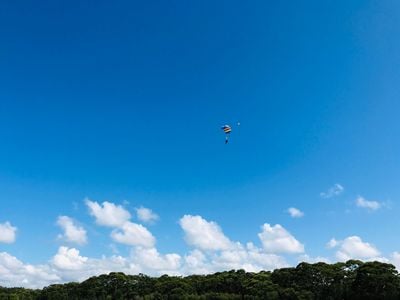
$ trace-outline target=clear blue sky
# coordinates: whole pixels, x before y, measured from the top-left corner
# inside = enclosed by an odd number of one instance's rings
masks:
[[[399,232],[400,124],[399,120],[400,102],[400,4],[395,0],[373,1],[350,1],[307,1],[302,3],[269,1],[147,1],[143,3],[132,1],[1,1],[0,10],[0,223],[8,222],[17,229],[14,243],[0,243],[0,251],[16,257],[25,263],[46,264],[64,244],[79,249],[81,256],[92,258],[112,255],[112,243],[125,258],[133,249],[112,240],[109,235],[113,229],[96,225],[84,201],[86,197],[99,203],[106,201],[121,205],[133,215],[132,222],[138,222],[134,209],[143,206],[158,214],[159,220],[145,226],[157,240],[156,247],[161,254],[175,252],[183,257],[191,248],[178,221],[185,215],[200,216],[205,220],[216,222],[227,237],[242,244],[251,241],[262,247],[257,235],[263,223],[280,224],[303,245],[308,256],[324,256],[335,262],[339,249],[326,249],[325,245],[332,237],[340,241],[338,247],[343,247],[347,237],[356,236],[378,249],[381,256],[389,258],[392,252],[400,250]],[[61,215],[69,216],[87,232],[87,244],[73,245],[57,237],[63,230],[55,223]],[[319,195],[339,183],[345,189],[338,195],[326,199]],[[234,128],[227,146],[220,127],[229,123]],[[293,206],[305,213],[302,218],[292,218],[286,211]],[[297,255],[285,257],[290,263],[296,263]],[[363,196],[364,206],[355,200]]]

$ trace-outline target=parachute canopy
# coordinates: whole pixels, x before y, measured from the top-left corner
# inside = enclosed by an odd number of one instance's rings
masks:
[[[223,133],[229,134],[232,130],[230,126],[229,125],[225,125],[220,128],[225,132]]]

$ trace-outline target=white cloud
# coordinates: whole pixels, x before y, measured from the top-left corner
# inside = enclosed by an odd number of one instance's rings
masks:
[[[270,270],[275,268],[288,266],[284,258],[277,255],[267,253],[251,244],[245,247],[236,242],[231,249],[218,252],[210,252],[204,253],[198,249],[193,250],[187,255],[183,257],[176,253],[162,254],[155,248],[149,248],[137,247],[133,248],[130,257],[113,256],[109,257],[93,258],[82,256],[76,248],[60,247],[58,251],[48,263],[43,265],[34,265],[24,264],[16,258],[7,253],[0,253],[0,285],[9,287],[18,286],[33,288],[40,288],[56,283],[61,283],[73,281],[80,282],[92,276],[114,272],[123,272],[127,274],[135,274],[142,273],[152,276],[158,276],[162,274],[177,275],[202,274],[233,269],[243,269],[250,271]]]
[[[206,256],[203,252],[197,249],[195,249],[190,252],[184,258],[184,264],[186,269],[183,273],[196,274],[204,274],[211,273],[210,265]]]
[[[52,268],[52,272],[56,274],[60,279],[56,282],[60,283],[73,281],[76,282],[80,282],[92,276],[97,276],[103,274],[107,274],[111,272],[123,272],[126,274],[136,274],[146,272],[146,270],[142,270],[139,266],[134,264],[131,258],[113,255],[108,257],[104,256],[100,258],[81,257],[78,251],[77,253],[64,254],[60,255],[63,259],[60,266],[54,266],[54,257],[50,264]]]
[[[201,274],[233,269],[243,269],[247,271],[251,271],[270,270],[288,265],[284,258],[273,253],[268,253],[263,249],[257,247],[253,244],[249,243],[245,246],[238,242],[232,242],[229,238],[225,236],[221,228],[214,222],[207,221],[200,216],[185,215],[180,221],[180,224],[185,233],[185,238],[188,243],[196,248],[189,255],[185,256],[184,260],[186,264],[182,267],[181,273],[186,274],[200,273]]]
[[[339,195],[344,191],[344,187],[340,184],[337,183],[335,184],[325,192],[321,192],[320,195],[323,198],[331,198]]]
[[[259,237],[265,250],[270,253],[300,253],[304,252],[304,245],[302,244],[284,228],[281,225],[277,224],[274,226],[270,226],[272,225],[266,223],[262,227],[262,232],[258,234]]]
[[[129,221],[131,217],[130,213],[121,206],[108,202],[103,202],[102,206],[95,202],[86,199],[86,203],[89,209],[90,214],[96,218],[96,223],[103,226],[116,227],[111,233],[111,238],[116,242],[131,246],[139,246],[147,248],[152,248],[155,244],[155,238],[147,228],[140,224],[137,224]]]
[[[298,263],[304,262],[311,263],[319,263],[317,262],[331,263],[330,259],[325,257],[320,256],[312,257],[306,254],[302,254],[304,255],[300,255],[298,259]]]
[[[326,245],[327,248],[330,249],[334,248],[339,245],[340,242],[338,241],[334,238],[332,238]]]
[[[289,207],[291,208],[288,208],[287,212],[289,213],[291,217],[296,218],[300,218],[304,216],[304,213],[300,210],[294,207]]]
[[[364,198],[360,196],[356,199],[356,206],[358,207],[367,209],[373,211],[378,209],[381,208],[381,204],[379,202],[375,201],[369,201]]]
[[[350,259],[371,260],[383,260],[379,257],[380,253],[376,247],[366,242],[363,242],[361,238],[357,236],[351,236],[344,239],[343,241],[337,242],[336,246],[340,246],[336,254],[336,258],[341,261],[346,261]]]
[[[142,225],[130,222],[126,222],[118,229],[113,230],[111,234],[112,239],[117,242],[120,243],[132,246],[140,246],[150,248],[155,245],[155,239],[153,235]]]
[[[131,218],[130,213],[124,208],[120,205],[116,205],[112,203],[106,201],[102,203],[102,205],[94,201],[91,201],[87,198],[85,202],[89,209],[89,214],[96,218],[96,223],[99,225],[111,227],[120,227]]]
[[[69,248],[62,246],[58,249],[58,252],[53,258],[52,262],[55,267],[62,270],[78,270],[84,267],[84,263],[85,264],[89,258],[80,256],[79,250],[78,250],[74,248]]]
[[[34,266],[29,264],[25,264],[19,260],[15,257],[5,252],[0,252],[0,286],[11,287],[19,286],[23,286],[29,288],[38,288],[60,281],[61,279],[49,266],[45,265],[40,265]]]
[[[14,243],[16,239],[16,234],[17,228],[13,226],[8,222],[7,222],[0,224],[0,243],[6,243],[11,244],[9,243]]]
[[[235,269],[243,269],[250,272],[256,272],[262,270],[271,270],[277,268],[289,266],[283,257],[275,254],[270,253],[266,253],[264,250],[257,247],[253,243],[248,243],[246,247],[241,245],[240,243],[236,243],[232,249],[222,251],[218,254],[214,256],[210,264],[214,269],[216,271]]]
[[[159,216],[150,209],[143,207],[139,207],[141,208],[136,208],[137,218],[141,221],[147,223],[152,223],[158,220],[159,218]]]
[[[179,222],[181,227],[184,231],[185,235],[185,239],[187,243],[197,248],[204,250],[225,250],[231,248],[232,243],[224,234],[219,226],[214,222],[205,220],[200,216],[185,215],[181,218]]]
[[[393,252],[391,255],[391,257],[390,262],[394,265],[396,266],[397,270],[400,270],[400,252]]]
[[[184,264],[181,271],[182,274],[204,274],[234,269],[243,269],[250,272],[256,272],[262,270],[271,270],[282,267],[288,267],[289,265],[283,257],[273,254],[267,253],[262,249],[257,247],[250,243],[244,246],[239,243],[235,243],[230,249],[217,252],[209,252],[205,253],[198,249],[192,251],[184,257]]]
[[[69,242],[75,243],[79,245],[83,245],[83,244],[87,243],[87,237],[86,230],[80,226],[76,225],[74,222],[74,220],[67,216],[59,216],[57,221],[57,225],[59,225],[63,230],[65,232],[58,237]]]
[[[179,274],[179,270],[181,266],[181,256],[177,254],[173,253],[164,255],[161,255],[156,248],[147,248],[137,247],[134,252],[134,260],[138,264],[143,268],[149,270],[155,270],[160,275],[168,273],[169,274]]]

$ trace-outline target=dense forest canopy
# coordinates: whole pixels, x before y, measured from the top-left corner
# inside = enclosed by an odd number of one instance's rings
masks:
[[[6,299],[21,300],[34,299],[43,300],[52,299],[57,300],[72,299],[76,300],[93,299],[201,299],[319,299],[323,300],[338,299],[400,299],[400,276],[393,265],[379,262],[363,262],[356,260],[351,260],[344,263],[328,264],[324,263],[300,263],[297,267],[277,269],[271,272],[263,271],[256,273],[246,272],[242,270],[235,270],[206,275],[193,275],[185,277],[170,276],[166,275],[155,278],[141,274],[137,275],[126,275],[122,273],[114,273],[92,277],[81,283],[71,283],[51,285],[40,290],[33,290],[21,288],[0,288],[0,300]]]

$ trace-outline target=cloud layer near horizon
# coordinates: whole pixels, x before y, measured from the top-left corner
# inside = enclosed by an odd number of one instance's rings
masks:
[[[310,257],[305,250],[305,245],[280,224],[271,225],[267,223],[261,224],[257,241],[243,244],[228,237],[217,223],[206,219],[201,216],[188,214],[181,217],[178,223],[182,230],[184,239],[189,249],[186,254],[172,253],[161,254],[156,246],[156,238],[145,225],[132,222],[132,215],[124,206],[109,202],[100,203],[86,199],[85,204],[96,225],[109,229],[109,237],[112,242],[129,246],[131,250],[129,256],[114,255],[95,258],[84,256],[77,247],[90,242],[86,230],[75,220],[68,216],[59,216],[56,223],[62,231],[58,236],[59,241],[66,244],[60,246],[55,254],[42,264],[34,265],[23,262],[16,257],[6,252],[0,252],[0,286],[21,286],[33,288],[40,288],[50,284],[84,280],[91,276],[117,271],[132,274],[143,273],[156,276],[163,274],[178,275],[203,274],[232,269],[244,269],[248,271],[270,270],[290,266],[287,259],[312,262],[330,260],[324,257]],[[359,236],[350,236],[341,240],[331,239],[326,246],[331,249],[336,249],[335,258],[340,261],[351,259],[390,261],[400,266],[399,252],[394,252],[389,259],[382,257],[380,252],[375,246],[363,241]],[[0,225],[0,242],[13,243],[16,238],[17,227],[6,222]],[[137,219],[145,224],[156,221],[159,217],[151,210],[143,207],[136,210]]]

